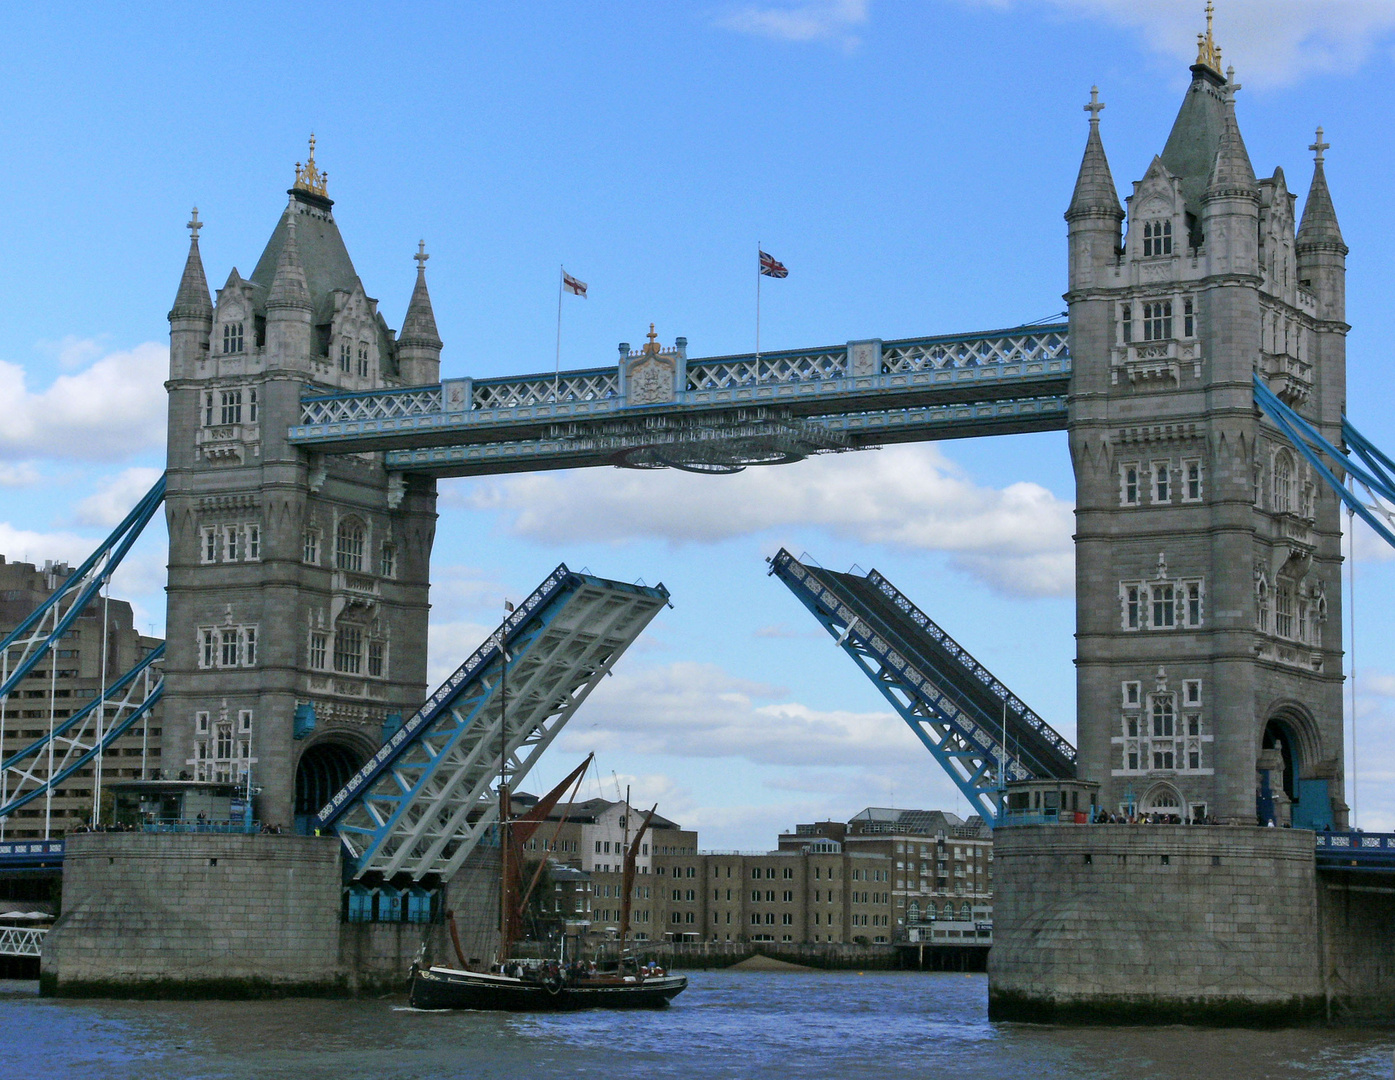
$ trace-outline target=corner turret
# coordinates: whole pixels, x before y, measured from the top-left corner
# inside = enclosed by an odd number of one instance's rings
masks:
[[[1202,201],[1202,230],[1210,257],[1209,266],[1213,274],[1259,275],[1258,228],[1260,195],[1253,168],[1235,117],[1235,94],[1242,87],[1233,81],[1233,68],[1228,71],[1224,92],[1221,132]]]
[[[286,216],[286,233],[266,301],[268,344],[272,355],[282,362],[309,359],[313,307],[296,240],[296,214],[293,206]]]
[[[1074,290],[1104,283],[1103,272],[1115,263],[1120,248],[1121,230],[1124,213],[1102,144],[1099,129],[1099,113],[1106,107],[1098,98],[1098,87],[1091,87],[1091,102],[1083,107],[1090,114],[1088,139],[1070,204],[1064,216],[1069,225],[1070,263],[1070,288]]]
[[[195,373],[198,362],[207,358],[212,327],[213,309],[199,247],[198,232],[203,226],[194,207],[188,227],[191,233],[189,252],[173,306],[168,316],[171,327],[170,373],[172,378],[189,377]]]
[[[438,382],[440,378],[440,358],[442,343],[438,333],[425,276],[425,263],[430,257],[425,251],[424,241],[420,241],[418,253],[412,257],[417,261],[417,276],[415,286],[397,343],[400,377],[405,385],[424,385]]]
[[[1296,238],[1299,280],[1301,286],[1314,294],[1317,300],[1319,316],[1327,321],[1345,322],[1345,258],[1348,253],[1337,219],[1325,176],[1324,155],[1330,145],[1323,141],[1323,129],[1318,127],[1314,144],[1308,148],[1315,152],[1313,177]]]

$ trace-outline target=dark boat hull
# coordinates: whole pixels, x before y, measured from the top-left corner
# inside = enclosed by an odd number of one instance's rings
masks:
[[[685,976],[659,976],[631,982],[608,982],[553,986],[501,976],[439,968],[413,970],[408,1000],[414,1008],[431,1010],[448,1009],[520,1011],[570,1011],[596,1008],[613,1009],[663,1008],[688,985]]]

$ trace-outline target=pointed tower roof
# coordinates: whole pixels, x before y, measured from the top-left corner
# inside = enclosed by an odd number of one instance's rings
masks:
[[[287,193],[290,199],[254,269],[249,280],[269,294],[287,238],[290,219],[294,217],[297,225],[296,238],[299,260],[313,310],[322,318],[332,311],[332,293],[336,290],[351,291],[359,279],[332,213],[333,201],[327,197],[327,174],[319,171],[314,160],[314,135],[312,138],[309,157],[306,165],[296,164],[296,182]]]
[[[1316,132],[1316,141],[1308,148],[1315,152],[1313,177],[1296,239],[1299,249],[1312,245],[1327,245],[1340,246],[1345,254],[1347,250],[1341,233],[1325,177],[1324,162],[1325,150],[1331,147],[1323,141],[1323,130],[1320,126]]]
[[[438,349],[442,346],[438,333],[425,276],[425,263],[430,257],[425,251],[424,240],[421,240],[417,254],[413,256],[417,263],[417,278],[398,340],[402,345],[421,345]]]
[[[1207,32],[1198,35],[1198,55],[1196,63],[1191,66],[1192,80],[1161,155],[1162,163],[1172,175],[1179,178],[1187,211],[1198,217],[1225,126],[1225,78],[1221,72],[1221,48],[1215,44],[1212,29],[1213,6],[1207,2]]]
[[[188,227],[191,233],[190,248],[173,307],[169,314],[169,318],[212,318],[213,309],[199,247],[198,232],[204,225],[198,218],[198,209],[194,206]]]
[[[1222,131],[1207,186],[1207,197],[1223,194],[1258,194],[1258,189],[1255,174],[1235,117],[1235,94],[1241,87],[1233,81],[1234,68],[1227,71]]]
[[[304,269],[301,263],[296,234],[296,215],[287,213],[285,237],[278,255],[274,276],[271,282],[266,301],[267,308],[302,308],[308,310],[312,309],[311,298]]]
[[[1098,100],[1098,86],[1091,88],[1091,102],[1083,107],[1090,114],[1088,138],[1070,205],[1066,213],[1067,219],[1091,213],[1105,213],[1122,219],[1124,214],[1102,144],[1099,129],[1099,114],[1106,106]]]

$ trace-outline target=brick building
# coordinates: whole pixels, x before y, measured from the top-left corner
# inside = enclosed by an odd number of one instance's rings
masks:
[[[135,627],[130,603],[115,598],[94,600],[81,613],[58,644],[0,704],[0,760],[46,736],[100,696],[105,682],[108,686],[160,644],[160,639],[140,634]],[[98,763],[94,761],[73,773],[48,799],[37,798],[0,821],[0,838],[29,839],[61,835],[94,818]],[[40,567],[24,562],[8,562],[0,555],[0,636],[7,635],[53,593],[73,571],[69,566],[49,562]],[[157,703],[148,717],[117,739],[100,763],[102,783],[148,777],[161,768],[162,732],[161,709]],[[14,796],[12,776],[0,805]],[[107,719],[117,719],[117,709],[107,706]]]

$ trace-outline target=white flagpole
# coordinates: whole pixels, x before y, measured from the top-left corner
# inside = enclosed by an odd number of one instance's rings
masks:
[[[563,289],[565,278],[564,266],[559,265],[559,284],[557,318],[556,353],[554,381],[554,407],[559,403],[560,359],[560,333],[563,297]]]
[[[757,279],[756,330],[756,340],[755,357],[757,365],[759,364],[760,348],[760,318],[761,269],[761,245],[758,240]]]

